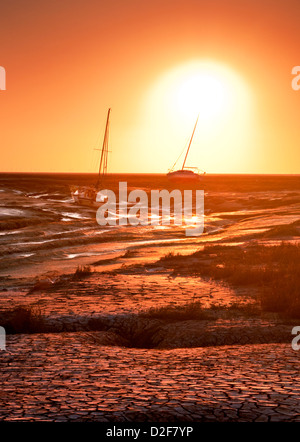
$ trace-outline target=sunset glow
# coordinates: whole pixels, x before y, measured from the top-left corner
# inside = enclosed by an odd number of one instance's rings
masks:
[[[231,111],[234,99],[236,94],[234,90],[236,78],[230,78],[228,71],[225,73],[225,69],[216,64],[199,61],[201,62],[193,62],[176,69],[170,74],[166,75],[165,82],[169,84],[170,94],[169,101],[171,110],[172,108],[181,118],[184,117],[190,120],[194,115],[199,115],[199,118],[207,124],[223,117]]]
[[[150,146],[152,133],[158,141],[161,137],[158,147],[160,160],[166,164],[166,168],[171,166],[170,162],[174,161],[187,144],[197,117],[199,116],[199,121],[192,148],[189,155],[189,162],[194,165],[211,170],[225,165],[230,170],[246,157],[251,161],[252,157],[251,149],[254,142],[252,134],[254,121],[254,111],[251,90],[242,77],[228,67],[211,61],[203,61],[199,60],[187,63],[173,69],[161,76],[148,92],[143,112],[147,113],[147,127],[145,127],[147,150],[157,149]]]
[[[195,440],[202,438],[204,423],[233,422],[299,422],[300,278],[300,59],[299,42],[300,0],[12,0],[0,2],[0,353],[1,372],[0,422],[62,422],[95,423],[99,440]]]
[[[193,75],[185,80],[179,89],[176,99],[179,110],[183,109],[187,112],[199,113],[200,118],[209,120],[212,119],[226,109],[226,86],[217,78],[207,73]]]
[[[298,32],[299,3],[291,0],[286,3],[230,0],[213,2],[171,0],[144,2],[118,0],[111,2],[74,0],[61,3],[46,0],[43,4],[30,0],[32,14],[28,14],[28,4],[18,2],[18,7],[8,2],[3,8],[0,19],[0,64],[6,71],[6,90],[0,91],[0,141],[2,150],[1,171],[56,172],[97,172],[93,160],[97,143],[103,136],[107,109],[112,107],[108,172],[166,173],[185,146],[199,112],[199,124],[189,159],[190,164],[212,173],[297,173],[300,160],[298,118],[300,107],[299,91],[292,89],[292,68],[299,65]]]

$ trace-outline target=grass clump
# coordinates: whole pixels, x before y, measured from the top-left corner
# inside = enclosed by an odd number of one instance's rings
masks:
[[[237,301],[225,306],[217,304],[211,304],[210,309],[215,312],[218,317],[227,319],[238,318],[236,317],[250,318],[259,317],[261,314],[261,310],[260,306],[258,302],[241,302]]]
[[[5,328],[7,334],[28,333],[40,333],[45,332],[47,328],[43,317],[39,308],[35,306],[17,306],[9,310],[4,311],[0,313],[0,321],[1,325]]]
[[[74,281],[75,280],[79,280],[88,276],[91,275],[92,271],[91,266],[89,265],[85,265],[83,266],[78,266],[73,276]]]
[[[141,312],[141,316],[150,319],[157,319],[167,321],[174,321],[197,320],[209,320],[213,319],[213,315],[206,309],[203,308],[201,303],[198,299],[184,304],[179,305],[170,304],[165,306],[159,307],[154,307],[145,312]]]

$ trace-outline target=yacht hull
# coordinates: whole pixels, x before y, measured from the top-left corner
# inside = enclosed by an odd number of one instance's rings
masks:
[[[193,183],[198,182],[200,181],[203,175],[198,174],[192,171],[186,170],[180,170],[176,171],[167,173],[167,177],[170,181],[175,182],[189,182]]]

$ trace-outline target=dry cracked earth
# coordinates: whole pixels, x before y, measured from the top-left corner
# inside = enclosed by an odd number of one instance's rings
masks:
[[[1,295],[3,311],[14,305],[34,305],[39,307],[53,329],[42,333],[21,333],[7,335],[6,351],[0,351],[1,379],[0,402],[0,420],[5,421],[56,421],[147,422],[258,421],[300,421],[299,353],[291,348],[291,325],[260,318],[238,320],[220,319],[216,321],[184,321],[167,324],[155,323],[155,327],[150,326],[152,342],[148,347],[142,341],[129,339],[128,328],[130,323],[131,338],[146,326],[136,314],[143,308],[184,302],[194,296],[201,298],[204,303],[217,302],[229,303],[238,296],[243,299],[244,295],[210,281],[196,281],[191,278],[170,278],[166,275],[127,275],[102,273],[94,275],[86,280],[30,291],[25,280],[23,290],[13,289],[13,280]],[[88,326],[90,318],[105,318],[103,330],[91,330]]]

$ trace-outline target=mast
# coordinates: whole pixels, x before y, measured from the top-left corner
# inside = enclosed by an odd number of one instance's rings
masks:
[[[193,138],[197,124],[198,123],[199,115],[198,115],[194,128],[192,134],[188,147],[185,157],[182,168],[183,171],[185,164],[189,151]]]
[[[108,151],[108,146],[109,126],[109,120],[110,116],[111,108],[109,108],[108,111],[106,123],[105,132],[104,136],[100,162],[99,169],[98,178],[96,186],[98,186],[100,180],[101,174],[104,175],[107,173],[107,169]]]

